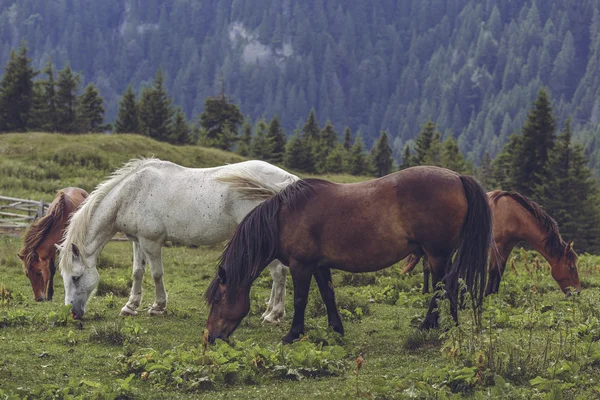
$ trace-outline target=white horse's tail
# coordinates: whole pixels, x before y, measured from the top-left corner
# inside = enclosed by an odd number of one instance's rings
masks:
[[[248,170],[241,170],[224,173],[216,178],[216,179],[227,184],[245,200],[266,200],[272,198],[287,186],[300,179],[294,175],[289,174],[282,180],[278,182],[269,181],[260,175]]]

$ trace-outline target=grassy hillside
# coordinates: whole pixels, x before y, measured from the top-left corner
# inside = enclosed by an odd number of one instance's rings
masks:
[[[142,136],[121,134],[109,135],[101,134],[71,135],[36,133],[8,134],[0,135],[0,195],[25,198],[52,200],[57,190],[69,186],[80,187],[90,191],[113,171],[131,158],[152,156],[179,164],[187,167],[204,168],[242,161],[246,159],[230,152],[196,146],[188,146],[180,147],[158,142]],[[350,182],[366,179],[352,176],[335,176],[329,175],[322,178],[343,182]]]

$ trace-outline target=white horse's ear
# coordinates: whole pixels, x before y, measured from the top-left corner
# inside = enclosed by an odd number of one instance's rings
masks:
[[[72,251],[74,255],[74,257],[79,258],[80,256],[80,252],[78,248],[75,244],[72,244]]]
[[[220,280],[222,284],[226,284],[227,277],[226,275],[226,271],[221,267],[219,267],[218,270],[218,275]]]
[[[23,261],[25,260],[25,256],[19,253],[17,253],[17,256]]]

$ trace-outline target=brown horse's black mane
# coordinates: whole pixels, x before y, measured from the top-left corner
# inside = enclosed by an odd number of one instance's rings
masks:
[[[29,270],[34,260],[34,254],[36,249],[42,242],[46,236],[53,227],[56,221],[62,220],[65,206],[65,194],[61,190],[58,194],[59,200],[55,207],[52,208],[47,215],[39,219],[31,225],[29,229],[25,233],[23,238],[24,246],[18,253],[25,259],[24,267]]]
[[[560,259],[564,254],[564,250],[567,245],[560,235],[558,225],[554,219],[544,211],[542,207],[527,197],[517,192],[495,191],[490,196],[490,200],[495,203],[500,197],[510,197],[533,215],[540,226],[546,231],[548,235],[545,240],[545,248],[550,254],[550,256]]]
[[[241,285],[252,283],[262,271],[277,255],[279,248],[279,225],[278,216],[282,207],[295,211],[301,209],[314,194],[317,187],[333,185],[333,183],[319,179],[302,179],[288,186],[275,196],[265,201],[250,212],[239,225],[234,234],[227,244],[219,260],[218,267],[225,270],[228,301],[233,301]],[[218,273],[209,286],[205,294],[205,299],[210,306],[218,300],[218,289],[220,281]]]

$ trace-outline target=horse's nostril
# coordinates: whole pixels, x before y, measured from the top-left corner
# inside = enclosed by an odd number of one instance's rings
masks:
[[[37,302],[41,302],[45,300],[44,299],[43,297],[37,297],[36,300]]]

